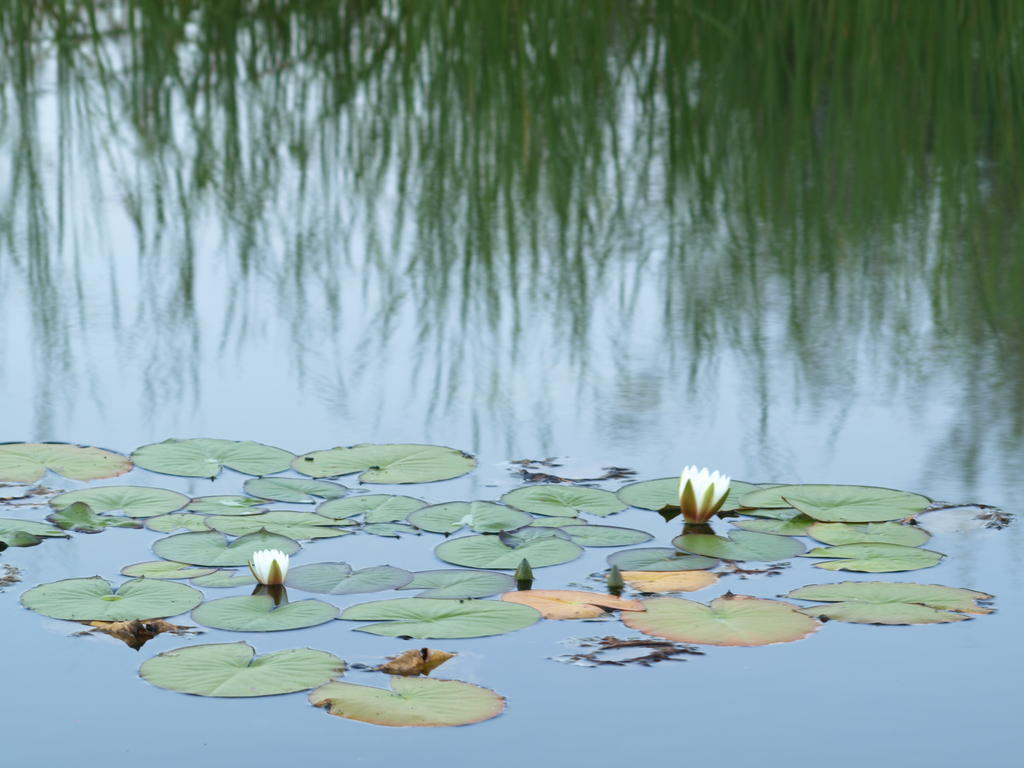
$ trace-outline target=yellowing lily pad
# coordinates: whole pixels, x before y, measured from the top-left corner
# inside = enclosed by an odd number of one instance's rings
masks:
[[[639,601],[623,599],[612,595],[593,592],[570,590],[524,590],[505,593],[500,597],[503,601],[530,606],[537,609],[546,619],[580,619],[595,618],[605,615],[608,610],[643,611],[644,607]]]
[[[47,470],[74,480],[89,481],[119,476],[131,470],[133,465],[127,457],[98,448],[62,443],[0,443],[0,481],[20,483],[34,483],[43,477]]]
[[[665,592],[692,592],[714,585],[719,579],[717,574],[704,570],[688,571],[621,571],[622,578],[632,588],[642,592],[656,593]]]

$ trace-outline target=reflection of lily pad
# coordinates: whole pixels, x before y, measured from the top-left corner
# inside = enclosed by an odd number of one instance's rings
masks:
[[[529,513],[539,515],[565,517],[574,517],[582,512],[602,516],[607,516],[624,510],[628,507],[613,493],[600,489],[552,484],[521,487],[507,493],[500,499],[505,503]]]
[[[210,518],[205,515],[189,513],[171,513],[169,514],[146,519],[145,527],[152,531],[166,533],[182,530],[193,532],[207,532],[211,530],[205,523]]]
[[[141,523],[133,519],[113,516],[95,514],[89,506],[81,502],[75,502],[64,508],[49,514],[46,519],[61,529],[82,533],[98,533],[110,527],[133,528],[137,529],[142,527]]]
[[[842,582],[832,584],[810,585],[792,591],[786,596],[796,599],[834,603],[830,605],[816,606],[803,609],[808,615],[853,623],[901,625],[956,622],[970,618],[962,614],[989,614],[992,609],[978,605],[977,601],[992,600],[992,595],[971,590],[935,585],[886,582]]]
[[[49,504],[56,509],[63,509],[76,502],[86,503],[95,513],[122,512],[129,517],[144,518],[169,513],[182,508],[189,502],[189,497],[167,489],[125,485],[90,488],[60,494],[50,499]]]
[[[289,503],[315,503],[317,497],[324,499],[337,499],[346,495],[348,490],[345,486],[327,481],[304,478],[252,478],[244,482],[244,491],[256,497]]]
[[[325,708],[330,714],[354,720],[388,726],[451,726],[466,725],[489,719],[501,714],[505,707],[505,699],[491,690],[460,681],[410,677],[391,677],[391,691],[368,686],[339,682],[331,682],[311,692],[308,697],[312,705]]]
[[[745,494],[741,499],[743,506],[758,507],[794,507],[802,513],[819,521],[857,523],[896,520],[922,513],[931,504],[928,498],[918,494],[884,488],[864,486],[806,484],[802,485],[785,485],[761,489]]]
[[[186,585],[164,580],[140,578],[125,582],[115,591],[107,581],[97,576],[88,578],[73,578],[40,585],[25,592],[21,598],[22,604],[29,609],[53,618],[72,620],[120,621],[173,616],[189,611],[203,600],[202,592]]]
[[[423,530],[432,532],[449,534],[460,530],[465,527],[480,533],[493,533],[512,530],[528,525],[532,519],[531,515],[517,509],[491,502],[472,501],[474,502],[453,502],[423,507],[411,513],[408,517],[409,523]]]
[[[805,546],[795,539],[783,536],[737,530],[731,530],[727,538],[708,534],[684,534],[673,539],[673,544],[681,550],[695,554],[733,561],[777,561],[786,559],[805,552]]]
[[[347,563],[335,562],[331,563],[316,563],[293,568],[289,571],[286,582],[288,586],[308,592],[339,595],[375,592],[400,588],[412,580],[413,574],[400,568],[384,565],[355,570]]]
[[[584,550],[577,544],[568,540],[554,537],[528,540],[517,546],[509,546],[496,535],[486,534],[452,539],[439,544],[435,549],[436,556],[442,560],[459,566],[493,569],[516,569],[523,559],[527,559],[534,568],[564,563],[576,559]]]
[[[163,560],[136,563],[125,566],[120,570],[123,575],[137,578],[142,577],[158,579],[193,579],[215,573],[217,568],[201,567]]]
[[[233,536],[242,536],[263,530],[295,540],[330,538],[352,533],[337,527],[346,523],[310,512],[270,511],[261,514],[241,516],[212,516],[207,519],[206,524],[208,528]]]
[[[826,544],[839,545],[858,543],[885,543],[916,547],[926,543],[931,535],[920,527],[891,522],[859,524],[833,523],[825,523],[817,522],[807,528],[807,535]]]
[[[720,563],[717,559],[695,555],[686,555],[673,548],[642,548],[622,551],[609,555],[606,560],[610,566],[616,566],[623,571],[679,571],[702,570],[713,568]]]
[[[182,440],[173,439],[140,447],[131,456],[137,466],[156,472],[173,475],[195,477],[216,477],[224,467],[246,474],[257,475],[273,474],[288,469],[294,454],[281,449],[250,441],[239,442],[221,439],[195,438]]]
[[[258,514],[264,511],[263,507],[266,503],[266,499],[232,495],[215,495],[194,498],[186,507],[189,512],[218,515],[247,515]]]
[[[342,612],[341,619],[356,621],[374,621],[381,622],[358,627],[357,630],[383,636],[420,638],[460,638],[479,637],[502,634],[527,627],[540,620],[541,614],[531,607],[492,600],[456,600],[421,598],[399,598],[353,605]]]
[[[457,477],[470,472],[476,465],[476,460],[458,450],[441,446],[410,444],[360,444],[349,447],[341,447],[309,453],[298,457],[292,463],[293,468],[303,474],[318,478],[338,476],[361,472],[359,480],[365,483],[384,483],[395,484],[433,482]]]
[[[713,600],[709,605],[674,597],[658,597],[642,601],[646,611],[622,613],[623,624],[646,634],[663,637],[674,642],[729,646],[757,646],[799,640],[817,630],[821,624],[787,603],[731,594]]]
[[[215,566],[238,566],[247,565],[255,551],[263,549],[275,549],[291,556],[301,548],[299,544],[290,538],[270,533],[255,533],[243,536],[229,543],[221,533],[211,531],[177,534],[160,539],[153,544],[153,551],[161,557],[173,561],[196,565]]]
[[[945,556],[939,552],[895,544],[879,543],[857,543],[837,546],[816,548],[807,553],[807,557],[838,558],[827,562],[815,563],[816,567],[832,571],[842,570],[877,573],[906,571],[927,568],[935,565]]]
[[[304,628],[322,624],[337,617],[338,608],[326,602],[312,599],[286,603],[276,607],[274,597],[267,595],[251,595],[223,598],[205,602],[193,610],[191,616],[195,622],[211,628],[232,631],[278,631]]]
[[[620,500],[629,506],[656,511],[661,511],[665,506],[678,507],[680,502],[679,493],[679,476],[633,483],[622,487],[617,493]],[[720,511],[727,511],[739,508],[739,499],[745,494],[758,488],[759,486],[736,480],[730,482],[730,491]]]
[[[427,505],[422,500],[407,496],[380,494],[363,495],[325,502],[316,509],[318,514],[339,519],[353,517],[363,513],[365,523],[404,522],[410,513]]]
[[[41,543],[42,539],[53,537],[68,538],[68,534],[58,528],[39,522],[9,518],[0,518],[0,551],[6,546],[21,547],[34,546]]]
[[[61,443],[0,443],[0,481],[23,483],[33,483],[41,479],[47,470],[74,480],[87,481],[115,477],[132,470],[132,462],[122,455],[98,448]]]
[[[544,618],[558,620],[598,618],[612,610],[627,611],[642,611],[645,607],[638,601],[625,599],[608,594],[573,590],[530,590],[507,592],[501,596],[501,601],[530,606],[540,611]]]
[[[489,597],[515,588],[515,579],[509,574],[477,570],[449,569],[415,572],[411,581],[398,589],[404,590],[423,589],[417,598],[439,598],[456,599]]]
[[[139,669],[140,676],[157,687],[197,695],[215,697],[244,697],[282,694],[310,689],[344,673],[345,663],[334,655],[322,651],[307,649],[291,649],[256,657],[254,648],[245,643],[228,643],[191,646],[162,653],[146,661]]]

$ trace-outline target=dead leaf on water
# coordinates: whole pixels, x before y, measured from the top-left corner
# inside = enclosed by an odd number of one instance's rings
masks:
[[[705,570],[695,570],[693,571],[622,571],[623,580],[633,588],[642,592],[658,593],[663,592],[688,592],[695,591],[714,585],[718,580],[718,575]]]
[[[189,626],[175,625],[161,619],[139,620],[123,621],[95,621],[81,622],[93,628],[76,634],[80,636],[89,635],[99,631],[120,640],[133,649],[138,650],[147,642],[158,635],[166,632],[181,636],[187,636],[201,633],[201,631]]]
[[[500,596],[503,601],[527,605],[539,610],[546,619],[584,619],[601,617],[609,610],[643,611],[645,606],[639,601],[622,599],[613,595],[582,591],[568,590],[527,590],[506,593]]]
[[[427,675],[442,664],[457,654],[435,649],[422,648],[420,649],[412,649],[392,658],[386,663],[377,668],[377,671],[398,675],[407,676]]]

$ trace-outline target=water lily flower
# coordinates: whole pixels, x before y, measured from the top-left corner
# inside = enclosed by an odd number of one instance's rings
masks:
[[[730,478],[716,471],[712,472],[706,468],[699,469],[694,465],[686,467],[681,474],[679,488],[680,505],[684,519],[692,523],[704,523],[722,508],[729,491]]]
[[[289,565],[289,555],[279,550],[259,550],[254,552],[249,563],[249,567],[253,575],[260,584],[267,585],[280,585],[284,583]]]

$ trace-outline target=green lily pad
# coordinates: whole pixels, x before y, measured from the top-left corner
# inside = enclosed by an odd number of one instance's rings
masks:
[[[835,523],[818,523],[808,526],[806,533],[813,538],[826,544],[839,545],[858,543],[886,543],[914,547],[925,544],[930,538],[930,534],[919,527],[892,522],[859,524]]]
[[[446,562],[466,567],[505,570],[515,570],[523,559],[527,559],[533,568],[561,564],[575,559],[583,553],[583,548],[574,542],[559,538],[545,538],[528,540],[518,546],[510,546],[502,541],[498,536],[485,534],[452,539],[439,544],[434,550],[437,557]]]
[[[397,589],[404,590],[423,589],[415,598],[457,599],[483,598],[513,590],[516,586],[515,578],[508,574],[476,570],[450,569],[438,569],[414,573],[411,581]]]
[[[787,536],[801,536],[808,535],[808,528],[816,521],[797,512],[795,516],[785,519],[736,520],[732,522],[736,527],[746,531],[767,534]]]
[[[68,539],[68,534],[58,528],[39,522],[9,518],[0,518],[0,551],[5,547],[24,547],[38,545],[45,538],[59,537]]]
[[[95,514],[89,506],[82,502],[74,502],[68,506],[52,513],[45,518],[61,529],[90,534],[102,532],[108,527],[133,528],[137,529],[142,527],[141,523],[133,519]]]
[[[286,580],[287,586],[308,592],[339,595],[375,592],[401,588],[413,579],[413,573],[396,567],[384,565],[366,568],[354,571],[349,564],[341,562],[315,563],[290,569]]]
[[[402,535],[420,535],[421,531],[408,524],[400,523],[370,523],[365,525],[361,528],[361,532],[383,537],[398,538]]]
[[[131,456],[137,466],[156,472],[173,475],[193,477],[215,477],[226,467],[244,474],[261,475],[273,474],[288,469],[295,455],[281,449],[250,441],[239,442],[221,439],[196,438],[183,440],[173,439],[140,447]]]
[[[521,487],[509,492],[502,496],[501,500],[508,505],[532,514],[561,517],[575,517],[582,512],[602,516],[606,516],[623,511],[628,507],[613,493],[600,489],[552,484]]]
[[[228,495],[215,495],[195,498],[185,507],[189,512],[219,515],[248,515],[259,514],[265,511],[266,500],[261,498],[254,498],[246,496]]]
[[[408,517],[408,522],[420,529],[436,533],[450,534],[466,527],[481,533],[493,533],[518,529],[531,523],[533,517],[525,512],[506,506],[490,502],[473,501],[475,502],[452,502],[424,507],[413,512]]]
[[[491,690],[460,681],[396,676],[391,678],[392,691],[368,686],[338,682],[329,683],[311,692],[308,699],[313,706],[325,708],[330,714],[354,720],[387,726],[455,726],[472,724],[495,717],[505,709],[505,699]]]
[[[800,511],[790,507],[783,508],[745,508],[736,510],[743,515],[782,521],[786,521],[798,518],[802,518],[806,517]]]
[[[629,546],[647,542],[654,537],[650,534],[641,530],[621,527],[598,525],[587,525],[579,527],[573,526],[563,530],[571,540],[584,547],[608,547]]]
[[[258,550],[275,549],[290,555],[298,551],[302,547],[292,539],[271,533],[260,532],[246,535],[230,542],[221,534],[214,531],[177,534],[160,539],[153,544],[153,551],[162,558],[187,564],[207,566],[239,566],[248,565],[253,553]]]
[[[563,517],[542,517],[540,518],[534,518],[530,523],[530,527],[536,528],[539,527],[562,528],[570,526],[575,526],[588,525],[587,521],[579,518]]]
[[[896,625],[942,623],[961,621],[971,618],[963,614],[988,614],[993,610],[976,602],[991,600],[993,596],[972,590],[935,585],[887,582],[842,582],[801,587],[789,593],[788,598],[835,603],[831,605],[803,608],[803,612],[812,616],[854,623]]]
[[[354,605],[344,610],[340,618],[344,620],[381,622],[360,627],[356,630],[383,636],[442,639],[479,637],[502,634],[527,627],[540,620],[541,613],[528,606],[489,600],[460,600],[417,598],[398,598]]]
[[[744,506],[759,507],[794,507],[804,514],[818,521],[856,523],[889,521],[909,517],[923,512],[931,503],[927,497],[913,493],[869,486],[831,485],[786,485],[757,490],[744,495],[741,501]]]
[[[360,472],[359,482],[398,484],[431,482],[449,479],[463,475],[475,468],[476,460],[461,451],[441,446],[412,444],[360,444],[349,447],[341,447],[309,453],[298,457],[292,462],[292,467],[300,473],[318,478],[339,476]]]
[[[342,674],[346,663],[332,654],[312,649],[290,649],[256,657],[254,649],[246,643],[227,643],[190,646],[162,653],[144,662],[139,671],[140,677],[158,687],[190,694],[213,697],[250,697],[290,693],[316,687]]]
[[[21,597],[22,604],[33,611],[53,618],[82,621],[125,621],[129,620],[163,618],[187,612],[199,604],[204,597],[201,592],[186,585],[164,580],[140,578],[125,582],[116,590],[105,580],[97,576],[88,578],[73,578],[40,585],[25,592]]]
[[[215,573],[218,569],[206,567],[198,567],[191,565],[163,560],[136,563],[125,566],[120,570],[123,575],[131,577],[142,577],[158,579],[193,579]]]
[[[258,582],[247,567],[239,570],[220,569],[208,575],[194,578],[190,582],[196,586],[212,588],[223,588],[254,585]]]
[[[783,536],[737,530],[731,530],[727,538],[708,534],[684,534],[672,539],[673,546],[690,553],[734,561],[760,561],[771,562],[783,560],[805,552],[805,545],[794,539]]]
[[[659,511],[666,507],[679,507],[679,476],[633,483],[622,487],[617,493],[620,500],[630,506],[655,511]],[[720,511],[733,510],[739,508],[739,499],[745,494],[758,488],[759,486],[741,481],[731,480],[729,493]]]
[[[934,566],[944,557],[943,553],[903,545],[882,543],[857,543],[828,547],[816,548],[806,553],[806,557],[839,558],[825,562],[815,563],[816,567],[832,571],[842,570],[877,573],[916,570]]]
[[[425,501],[407,496],[380,494],[372,494],[328,501],[320,505],[316,510],[318,514],[337,519],[343,519],[363,514],[365,523],[379,523],[404,522],[409,514],[427,505]]]
[[[129,517],[146,518],[173,512],[182,508],[189,502],[189,497],[171,490],[139,486],[124,485],[91,488],[63,493],[53,497],[49,502],[50,506],[59,510],[64,509],[76,502],[85,503],[96,513],[122,512]]]
[[[613,553],[606,558],[606,562],[611,566],[616,566],[622,571],[678,571],[705,570],[713,568],[720,563],[717,559],[695,555],[685,555],[672,548],[641,548]]]
[[[342,485],[327,481],[302,478],[252,478],[245,481],[243,487],[246,492],[256,497],[289,503],[316,503],[316,497],[329,500],[341,498],[347,494],[349,489]]]
[[[169,533],[179,530],[195,532],[207,532],[211,530],[205,523],[210,518],[202,514],[185,513],[173,513],[146,519],[145,526],[148,530],[164,533]]]
[[[43,477],[47,470],[74,480],[89,481],[114,477],[124,474],[132,469],[132,462],[125,456],[98,448],[61,443],[0,443],[0,481],[22,483],[34,483]]]
[[[756,646],[795,641],[804,638],[818,629],[820,624],[788,603],[745,596],[729,594],[711,601],[709,605],[674,597],[658,597],[641,601],[646,610],[641,612],[623,612],[621,619],[626,626],[646,634],[662,637],[675,642],[727,646]]]
[[[261,514],[241,516],[210,516],[206,522],[207,527],[225,534],[236,536],[242,536],[263,530],[295,540],[308,540],[341,536],[352,532],[338,527],[343,521],[327,518],[312,512],[270,511]]]
[[[206,602],[194,609],[191,614],[193,621],[208,627],[230,631],[248,631],[252,632],[277,631],[305,628],[325,623],[338,617],[338,608],[328,603],[313,599],[286,603],[276,607],[274,597],[267,595],[251,595],[222,598]]]

